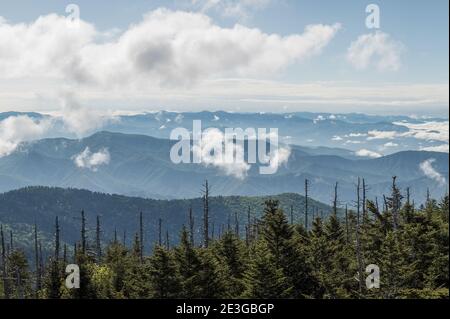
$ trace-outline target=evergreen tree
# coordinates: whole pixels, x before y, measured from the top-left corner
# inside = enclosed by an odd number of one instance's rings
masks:
[[[233,298],[242,295],[245,287],[243,280],[243,276],[246,268],[245,249],[239,239],[232,233],[228,231],[222,237],[214,248],[219,259],[224,268],[226,266],[227,282],[227,290],[229,297]]]
[[[150,265],[149,270],[149,275],[151,286],[151,297],[161,299],[179,297],[181,286],[181,281],[177,270],[177,266],[171,252],[158,245],[155,248],[152,256],[149,261]]]
[[[292,294],[293,287],[289,285],[289,281],[284,275],[282,269],[276,266],[277,264],[274,257],[267,244],[264,240],[258,240],[251,255],[249,268],[245,275],[246,290],[245,291],[244,296],[249,298],[266,299],[275,299],[290,297]]]

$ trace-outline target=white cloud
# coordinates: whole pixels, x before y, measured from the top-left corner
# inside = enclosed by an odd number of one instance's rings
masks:
[[[264,33],[258,29],[253,29],[237,24],[233,28],[220,27],[204,14],[158,9],[145,15],[141,22],[132,25],[117,38],[100,42],[95,41],[100,33],[93,25],[81,21],[78,28],[69,25],[64,17],[53,15],[44,16],[29,24],[0,24],[0,52],[4,52],[0,61],[0,75],[6,78],[39,77],[70,81],[77,84],[111,89],[123,89],[124,86],[139,89],[146,89],[150,86],[170,87],[177,86],[192,86],[196,81],[223,76],[246,76],[276,73],[293,63],[321,53],[322,49],[333,39],[340,25],[308,25],[303,33],[285,36]]]
[[[331,140],[334,141],[341,141],[344,139],[341,137],[336,135],[334,136],[333,136]]]
[[[270,159],[270,163],[269,165],[271,169],[270,171],[276,172],[281,165],[283,165],[287,163],[291,154],[291,149],[287,147],[282,147],[277,149],[271,154]]]
[[[93,108],[89,108],[81,104],[77,99],[74,94],[69,93],[65,93],[61,102],[62,108],[60,114],[66,128],[70,132],[75,134],[80,137],[92,132],[101,127],[109,121],[113,120],[117,117],[97,111]]]
[[[434,169],[432,165],[435,161],[436,160],[432,158],[427,160],[426,160],[420,164],[420,168],[423,173],[429,178],[434,180],[441,185],[445,185],[446,183],[446,179],[438,172]]]
[[[238,144],[234,145],[233,141],[225,139],[225,134],[218,129],[214,128],[206,129],[202,134],[201,143],[200,145],[194,145],[193,150],[194,155],[202,159],[202,163],[206,166],[213,166],[218,168],[227,175],[233,176],[239,179],[243,179],[246,177],[247,173],[251,167],[248,163],[246,163],[244,158],[245,154],[244,148]],[[223,150],[228,148],[232,150],[235,145],[235,159],[232,161],[225,160],[223,156]]]
[[[389,131],[383,131],[373,130],[368,132],[367,140],[390,139],[390,140],[398,138],[413,138],[421,140],[432,141],[447,142],[447,147],[448,149],[449,135],[449,121],[438,122],[432,121],[434,122],[427,122],[423,123],[415,124],[404,122],[394,122],[393,124],[406,127],[409,129],[407,132]],[[392,142],[385,144],[386,147],[390,147],[397,146],[397,144]],[[440,149],[445,148],[445,144],[437,147]],[[425,150],[428,148],[422,148]]]
[[[401,134],[396,131],[384,131],[372,130],[368,132],[368,135],[367,140],[388,139],[393,139],[399,136]]]
[[[225,147],[224,143],[233,143],[230,141],[225,141],[225,134],[218,129],[211,128],[206,130],[202,133],[201,144],[199,145],[194,145],[193,150],[194,155],[202,159],[202,163],[206,166],[214,166],[219,168],[227,175],[231,175],[243,180],[251,166],[244,161],[244,149],[236,145],[236,160],[229,163],[223,159],[223,151]]]
[[[365,69],[373,65],[380,71],[388,70],[395,71],[399,69],[401,65],[401,54],[403,50],[403,45],[400,43],[392,39],[390,35],[383,32],[377,31],[378,32],[361,35],[356,41],[352,42],[347,52],[347,59],[356,69]]]
[[[110,154],[108,149],[104,148],[93,154],[87,146],[84,151],[74,156],[73,157],[74,162],[77,167],[82,168],[88,169],[95,172],[97,171],[99,166],[109,164],[110,160]]]
[[[51,125],[51,121],[47,119],[37,120],[24,115],[18,116],[11,116],[1,121],[0,122],[0,157],[9,155],[16,150],[17,147],[23,142],[38,139],[44,135]]]
[[[247,174],[251,167],[251,165],[245,161],[245,150],[242,144],[234,142],[232,137],[228,136],[217,128],[208,128],[202,134],[201,143],[198,145],[194,145],[192,149],[194,156],[201,158],[202,165],[216,167],[225,174],[242,180],[246,178]],[[259,163],[264,165],[268,164],[271,172],[276,172],[280,166],[288,162],[291,151],[289,147],[285,146],[279,147],[270,151],[267,162]],[[270,133],[263,135],[259,135],[259,139],[272,140]],[[226,150],[234,150],[233,158],[227,158]],[[248,140],[255,139],[255,136],[248,136]]]
[[[368,135],[365,133],[351,133],[345,136],[348,137],[364,137]]]
[[[436,146],[422,147],[421,150],[425,151],[436,152],[449,153],[449,144],[443,144]]]
[[[396,143],[392,142],[388,142],[384,144],[383,147],[386,148],[395,147],[400,146]]]
[[[357,140],[348,140],[343,144],[362,144],[362,142]]]
[[[46,77],[59,76],[63,75],[81,79],[86,75],[80,68],[80,64],[83,58],[81,54],[81,50],[94,41],[97,32],[93,26],[85,22],[81,21],[77,26],[71,25],[65,17],[54,14],[45,16],[41,16],[34,22],[27,24],[23,23],[17,24],[13,24],[6,22],[0,23],[0,50],[1,54],[0,65],[0,73],[4,78],[25,77],[36,77],[41,76]]]
[[[413,137],[417,139],[430,141],[431,140],[445,142],[449,143],[449,122],[447,121],[438,122],[434,121],[430,121],[432,122],[428,122],[417,124],[410,123],[404,122],[394,122],[394,124],[407,127],[410,131],[402,135],[408,137]]]
[[[322,115],[318,115],[314,120],[313,118],[313,123],[316,124],[321,121],[323,121],[327,119]]]
[[[382,157],[382,154],[366,149],[362,149],[355,152],[356,157],[357,156],[364,157],[377,158]]]

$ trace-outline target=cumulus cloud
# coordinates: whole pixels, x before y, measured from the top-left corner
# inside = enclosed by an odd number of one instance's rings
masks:
[[[399,42],[393,40],[389,34],[378,31],[376,32],[359,36],[354,42],[352,42],[347,52],[347,59],[356,69],[365,69],[373,65],[380,71],[390,70],[391,71],[395,71],[399,69],[401,65],[401,54],[403,50],[403,45]]]
[[[41,76],[48,77],[64,75],[74,77],[74,79],[82,80],[87,73],[80,69],[80,64],[83,58],[80,52],[94,40],[97,32],[93,26],[81,20],[76,27],[69,22],[65,17],[52,14],[46,16],[42,16],[33,22],[28,24],[24,23],[14,24],[4,21],[0,23],[0,50],[1,54],[0,65],[0,73],[4,78],[25,77],[37,77]]]
[[[84,151],[74,156],[73,157],[74,162],[77,167],[84,169],[88,169],[94,172],[96,172],[99,166],[109,164],[110,160],[110,154],[108,149],[104,148],[94,153],[90,151],[89,147],[85,147]]]
[[[441,185],[445,185],[446,183],[446,179],[438,172],[434,169],[432,165],[435,161],[436,160],[432,158],[427,160],[426,160],[419,165],[421,171],[429,178],[434,180]]]
[[[113,40],[97,41],[100,32],[91,24],[81,21],[78,28],[69,25],[64,17],[53,15],[43,16],[29,24],[16,24],[4,23],[0,24],[0,51],[2,55],[0,62],[0,74],[4,77],[40,77],[69,80],[74,83],[105,88],[116,88],[128,86],[140,89],[154,85],[162,87],[185,86],[209,78],[225,76],[248,76],[260,74],[270,74],[280,71],[292,63],[319,54],[335,35],[340,25],[308,25],[303,33],[284,36],[264,33],[258,29],[249,28],[238,24],[228,29],[215,24],[206,14],[158,9],[145,15],[142,21],[132,25]]]
[[[16,150],[20,143],[27,141],[38,139],[44,135],[51,126],[51,120],[45,119],[36,120],[25,115],[18,116],[11,116],[5,119],[0,122],[0,157],[9,155]]]
[[[382,157],[382,154],[366,149],[362,149],[355,152],[356,157],[357,156],[364,157],[377,158]]]

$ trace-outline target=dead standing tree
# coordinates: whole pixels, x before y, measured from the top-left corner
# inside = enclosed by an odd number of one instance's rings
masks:
[[[209,189],[208,180],[206,180],[204,185],[203,194],[203,207],[204,215],[203,219],[204,223],[203,228],[203,246],[208,249],[209,243],[209,193]]]
[[[308,230],[308,191],[309,183],[308,179],[305,179],[305,205],[304,209],[305,213],[305,228],[307,232]]]
[[[361,182],[360,178],[358,178],[357,189],[357,201],[356,203],[357,213],[356,238],[356,250],[357,254],[358,272],[358,276],[359,290],[360,298],[362,295],[362,287],[364,279],[363,278],[363,265],[361,243],[360,233],[361,205],[360,193],[361,191]]]

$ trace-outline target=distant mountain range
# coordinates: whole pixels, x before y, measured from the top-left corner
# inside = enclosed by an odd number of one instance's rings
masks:
[[[142,135],[105,132],[100,132],[82,139],[52,138],[23,143],[12,154],[0,158],[0,191],[4,192],[26,186],[35,185],[78,188],[101,192],[153,198],[198,198],[204,180],[208,179],[212,187],[211,191],[213,195],[233,195],[258,196],[285,193],[303,193],[304,178],[310,179],[310,193],[312,197],[325,203],[330,203],[335,182],[339,182],[339,196],[341,201],[351,203],[355,198],[355,184],[358,177],[365,178],[369,197],[381,196],[389,193],[392,176],[398,176],[398,181],[401,188],[411,187],[411,194],[418,204],[423,202],[428,187],[434,197],[441,197],[447,190],[447,183],[442,184],[442,179],[448,180],[448,170],[449,159],[447,153],[416,151],[400,152],[379,158],[367,159],[359,159],[350,151],[325,147],[315,148],[292,146],[291,154],[286,165],[281,166],[275,175],[259,175],[256,167],[252,167],[245,179],[228,176],[214,167],[206,167],[200,164],[175,164],[170,161],[169,154],[174,141]],[[87,150],[93,153],[107,150],[108,156],[107,163],[94,167],[76,165],[76,157]],[[426,162],[428,171],[422,167]]]
[[[369,115],[357,113],[342,114],[297,112],[291,113],[238,113],[218,111],[214,112],[173,112],[162,111],[132,115],[123,115],[104,117],[100,130],[130,134],[146,135],[165,139],[169,138],[171,130],[177,127],[181,127],[191,130],[193,121],[200,120],[204,129],[213,127],[221,129],[228,128],[278,128],[280,139],[283,143],[311,147],[323,147],[346,150],[353,156],[362,149],[373,151],[372,155],[389,155],[400,151],[415,150],[421,150],[448,151],[448,118],[416,118],[405,116],[391,116]],[[54,125],[50,131],[46,133],[45,137],[62,137],[75,138],[80,137],[72,133],[68,132],[63,121],[60,117],[51,117]],[[26,115],[35,119],[50,118],[50,116],[37,113],[0,112],[0,121],[10,116]]]

